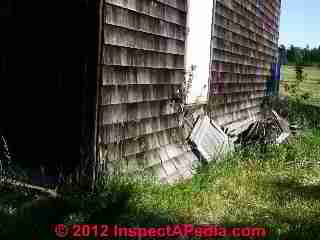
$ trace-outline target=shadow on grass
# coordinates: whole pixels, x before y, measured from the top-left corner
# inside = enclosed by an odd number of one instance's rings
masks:
[[[307,127],[311,127],[318,128],[320,127],[320,106],[316,106],[308,104],[302,103],[297,103],[295,104],[291,104],[293,105],[293,109],[294,117],[298,117],[299,116],[303,117],[306,121]]]
[[[274,192],[277,193],[279,197],[283,200],[288,200],[293,197],[301,198],[305,200],[311,200],[315,201],[320,200],[320,184],[312,185],[302,185],[299,183],[293,180],[289,180],[285,181],[276,181],[269,183],[268,184],[272,186],[274,188]]]
[[[287,240],[298,240],[302,239],[309,240],[313,240],[320,239],[320,222],[316,223],[308,223],[298,222],[294,225],[293,225],[289,231],[289,232],[281,234],[280,237],[280,239]]]
[[[320,184],[314,185],[304,186],[294,180],[287,179],[283,180],[275,181],[265,183],[266,188],[266,192],[271,192],[274,203],[283,206],[280,211],[278,207],[273,208],[257,209],[254,221],[249,221],[241,220],[238,222],[227,219],[223,220],[221,225],[228,227],[251,227],[255,226],[261,228],[266,228],[268,233],[266,239],[296,240],[305,239],[320,239],[320,212],[308,213],[306,215],[302,206],[299,206],[299,202],[296,203],[301,212],[298,213],[286,207],[286,203],[293,203],[297,200],[302,202],[309,201],[315,202],[320,200]]]
[[[52,199],[29,208],[19,212],[17,215],[10,215],[0,211],[0,240],[11,239],[57,239],[56,235],[53,228],[53,224],[64,224],[68,225],[75,224],[102,224],[117,225],[125,227],[157,227],[170,224],[182,224],[174,213],[162,211],[142,209],[135,206],[129,203],[133,196],[131,192],[122,192],[110,193],[104,194],[83,196],[87,193],[82,193],[83,198],[79,197],[81,194],[57,200]],[[74,219],[69,219],[72,214]],[[88,237],[85,239],[97,239]],[[64,239],[73,239],[68,237]],[[121,239],[127,239],[122,236]],[[113,239],[120,239],[119,237]],[[136,239],[131,237],[130,239]]]
[[[275,211],[269,214],[275,218],[279,224],[284,223],[289,225],[288,230],[280,235],[281,239],[320,239],[320,212],[312,214],[312,217],[303,213],[303,208],[301,207],[301,212],[294,217],[292,214],[289,214],[290,210],[288,210],[288,214],[281,214]],[[293,180],[289,180],[285,181],[276,181],[272,183],[275,192],[276,198],[279,202],[288,202],[296,199],[303,202],[308,201],[317,202],[315,201],[320,201],[320,184],[313,185],[309,185],[305,186]]]
[[[296,101],[292,98],[285,100],[274,99],[272,106],[279,114],[281,116],[287,119],[291,122],[295,121],[302,122],[303,122],[306,128],[320,128],[320,106],[318,106],[312,105],[302,101],[300,102]]]

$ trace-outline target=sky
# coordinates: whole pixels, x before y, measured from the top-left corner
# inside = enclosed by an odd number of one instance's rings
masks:
[[[320,46],[320,0],[282,0],[282,7],[280,19],[279,41],[279,45],[283,43],[286,47],[292,45],[300,47],[306,47],[307,44],[309,44],[311,48]]]
[[[195,98],[201,94],[205,96],[208,92],[204,90],[203,86],[208,84],[209,70],[210,46],[213,0],[189,0],[189,27],[190,31],[188,37],[187,44],[187,56],[186,60],[188,69],[192,63],[198,66],[194,78],[191,93],[188,98],[188,102],[194,102]],[[279,40],[279,45],[283,44],[287,47],[292,44],[299,47],[306,47],[307,43],[311,48],[320,46],[320,0],[282,0],[282,7],[280,19]]]
[[[209,71],[210,51],[211,30],[212,14],[213,4],[213,0],[201,0],[201,5],[199,0],[189,0],[190,5],[189,8],[189,27],[190,31],[188,36],[187,45],[187,69],[189,69],[191,64],[197,65],[197,69],[196,69],[192,87],[191,92],[187,99],[187,103],[194,102],[195,98],[201,94],[206,95],[207,91],[203,91],[203,86],[208,84]]]

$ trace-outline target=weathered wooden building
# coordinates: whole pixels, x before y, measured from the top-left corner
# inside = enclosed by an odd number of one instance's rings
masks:
[[[233,129],[238,127],[242,123],[259,118],[261,111],[261,105],[265,96],[276,94],[277,86],[279,83],[277,74],[279,65],[277,64],[279,29],[279,23],[281,4],[281,0],[215,0],[213,12],[212,37],[211,50],[211,64],[210,68],[211,72],[209,86],[209,94],[210,116],[214,120],[220,125]]]
[[[99,174],[111,174],[118,171],[129,174],[151,173],[163,182],[171,182],[191,176],[194,167],[200,163],[186,142],[182,124],[181,92],[185,76],[185,64],[188,0],[104,0],[94,1],[82,0],[79,20],[73,22],[69,12],[57,1],[46,11],[37,11],[36,4],[13,2],[1,16],[7,19],[1,23],[6,48],[2,52],[3,92],[1,101],[4,114],[0,118],[1,123],[10,137],[11,148],[26,165],[45,165],[52,169],[62,169],[65,174],[76,173],[94,178]],[[218,124],[227,125],[240,122],[258,114],[262,97],[268,94],[268,82],[272,82],[271,64],[276,62],[280,6],[281,1],[231,0],[216,0],[214,3],[211,46],[212,76],[209,87],[209,102],[213,107],[210,115]],[[80,161],[73,151],[69,153],[75,140],[75,86],[80,82]],[[56,170],[51,174],[58,174]]]
[[[186,70],[185,61],[188,20],[188,0],[105,0],[100,6],[98,57],[96,116],[96,172],[109,175],[119,172],[130,174],[148,173],[159,178],[161,182],[171,182],[191,176],[194,166],[199,164],[199,160],[185,142],[185,136],[182,126],[181,94]],[[260,117],[261,105],[265,96],[276,94],[277,74],[279,23],[281,0],[262,1],[258,0],[215,0],[213,6],[209,92],[208,96],[209,116],[220,126],[237,128],[241,124]]]
[[[184,79],[185,63],[185,51],[187,8],[187,0],[106,0],[103,5],[103,22],[101,52],[102,56],[101,61],[101,84],[99,90],[97,134],[97,171],[112,174],[118,171],[130,174],[138,174],[142,171],[158,177],[163,182],[171,182],[191,175],[193,165],[199,161],[186,145],[181,126],[181,115],[179,91],[181,91]]]
[[[2,52],[1,64],[2,70],[1,101],[3,113],[0,118],[1,123],[15,160],[25,166],[39,171],[41,165],[51,170],[46,174],[58,176],[61,171],[66,175],[88,176],[92,180],[99,172],[110,174],[117,169],[129,173],[136,173],[145,170],[165,182],[191,176],[192,165],[199,163],[182,137],[180,95],[176,93],[182,86],[184,80],[187,9],[187,0],[107,0],[95,1],[81,0],[79,18],[74,18],[63,4],[56,2],[46,11],[36,11],[36,4],[13,2],[0,14],[6,20],[1,22],[5,47]],[[72,146],[75,142],[75,96],[75,87],[79,84],[80,93],[80,161]]]

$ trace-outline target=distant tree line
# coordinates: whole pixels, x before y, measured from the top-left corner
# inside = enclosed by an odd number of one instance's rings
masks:
[[[320,66],[320,46],[317,48],[313,48],[311,49],[308,44],[305,48],[297,47],[291,45],[288,49],[283,45],[282,44],[279,48],[279,53],[280,51],[281,55],[286,57],[286,58],[285,62],[290,65],[300,64],[303,65],[315,65]]]

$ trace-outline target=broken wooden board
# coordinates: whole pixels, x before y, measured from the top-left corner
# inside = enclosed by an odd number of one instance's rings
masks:
[[[204,117],[199,119],[196,124],[191,134],[190,139],[196,146],[198,150],[204,159],[208,162],[213,161],[211,160],[217,159],[223,155],[227,152],[233,149],[233,145],[230,140],[228,136],[224,133],[218,125],[211,121],[208,116],[204,116]]]

